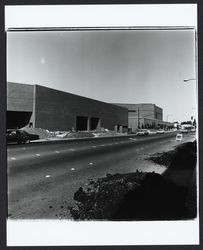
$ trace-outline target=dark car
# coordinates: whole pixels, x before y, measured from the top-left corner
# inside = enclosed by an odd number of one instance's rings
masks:
[[[136,134],[138,136],[148,136],[150,134],[149,130],[145,129],[139,129]]]
[[[30,143],[30,141],[37,140],[39,139],[39,135],[34,134],[30,134],[23,130],[17,129],[13,129],[11,130],[7,130],[6,135],[7,144],[8,143],[14,143],[21,144]]]

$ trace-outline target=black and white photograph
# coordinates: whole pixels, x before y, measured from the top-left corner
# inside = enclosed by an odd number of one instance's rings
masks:
[[[6,9],[7,13],[6,40],[7,106],[6,119],[7,165],[7,195],[8,209],[7,219],[8,225],[27,222],[45,222],[48,228],[51,223],[63,223],[75,226],[78,223],[107,224],[138,223],[144,226],[147,221],[152,226],[161,223],[186,223],[198,225],[198,108],[197,31],[195,15],[192,25],[164,25],[132,23],[102,25],[95,23],[91,25],[88,23],[72,25],[65,22],[61,25],[55,19],[49,25],[43,24],[39,25],[39,21],[15,25],[8,23],[14,11],[18,14],[23,7],[10,7]],[[41,8],[46,17],[46,6],[29,7],[29,11],[35,13],[37,8]],[[185,5],[187,9],[195,13],[195,5]],[[69,6],[65,6],[61,16]],[[198,234],[194,241],[198,242]],[[60,19],[60,10],[57,15]]]

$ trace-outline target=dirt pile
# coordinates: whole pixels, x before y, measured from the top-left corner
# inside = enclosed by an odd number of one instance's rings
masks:
[[[70,208],[70,211],[74,219],[88,220],[91,219],[111,219],[112,215],[116,210],[118,205],[127,193],[135,188],[139,186],[139,184],[143,179],[146,174],[138,171],[134,173],[124,174],[118,174],[112,175],[108,173],[106,177],[97,179],[96,181],[91,180],[86,188],[84,190],[81,186],[79,189],[74,195],[74,199],[76,202],[75,206]]]
[[[175,150],[171,150],[171,151],[161,153],[157,153],[150,156],[151,157],[149,157],[145,159],[150,160],[157,164],[167,166],[169,166],[171,162],[175,156],[176,152]]]
[[[39,135],[39,138],[42,139],[52,138],[54,137],[52,133],[51,133],[47,130],[39,128],[33,128],[25,127],[21,129],[23,129],[23,130],[31,134],[35,134]]]
[[[188,218],[190,217],[189,212],[186,207],[185,204],[187,192],[187,188],[179,186],[167,180],[162,176],[158,174],[154,173],[147,173],[147,174],[139,187],[129,192],[118,206],[117,210],[112,216],[111,220],[174,220]]]
[[[147,160],[150,160],[157,164],[158,164],[166,166],[170,166],[170,169],[184,169],[182,170],[189,169],[194,169],[196,165],[197,151],[196,141],[192,142],[188,142],[176,147],[175,149],[170,151],[159,153],[154,154],[150,156]]]
[[[155,173],[145,173],[137,171],[136,173],[108,175],[104,178],[100,178],[95,181],[91,180],[84,190],[81,186],[74,196],[76,202],[74,207],[69,208],[73,218],[77,220],[175,220],[195,218],[197,213],[196,194],[196,181],[195,177],[196,155],[196,142],[189,142],[181,145],[174,150],[174,152],[166,152],[162,155],[156,155],[156,162],[167,164],[170,164],[163,176]],[[185,171],[188,179],[187,185],[182,185],[180,181],[183,177]],[[173,181],[174,174],[179,183]]]
[[[177,147],[175,151],[175,155],[171,162],[170,167],[170,169],[189,170],[195,169],[196,165],[197,157],[197,145],[196,140],[193,142],[189,142],[185,143],[180,146]]]
[[[72,138],[70,139],[75,138],[89,138],[94,137],[93,133],[92,132],[82,131],[80,132],[71,132],[67,134],[64,138]]]

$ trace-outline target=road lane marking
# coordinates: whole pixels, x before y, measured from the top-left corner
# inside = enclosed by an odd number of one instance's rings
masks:
[[[11,160],[16,160],[16,158],[15,157],[11,157]]]
[[[91,163],[90,161],[89,165],[93,165],[92,161]]]
[[[34,154],[39,157],[41,155],[39,154]]]
[[[45,178],[50,178],[51,175],[46,175]]]
[[[59,151],[55,151],[55,153],[58,153],[56,154],[61,153]]]
[[[92,148],[96,148],[98,146],[92,146]]]
[[[74,168],[69,169],[72,171],[73,171],[76,169]]]
[[[68,149],[71,151],[75,151],[75,149]]]

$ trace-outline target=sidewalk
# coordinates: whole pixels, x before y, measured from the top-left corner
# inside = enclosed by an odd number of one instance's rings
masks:
[[[114,138],[123,138],[134,137],[137,135],[133,134],[128,134],[124,135],[120,135],[110,136],[92,137],[75,138],[51,138],[41,139],[32,141],[30,142],[35,144],[38,143],[44,143],[61,142],[65,142],[70,141],[68,142],[77,141],[83,141],[94,140],[98,140]]]
[[[52,142],[56,142],[73,141],[77,141],[96,140],[112,138],[123,138],[136,137],[136,134],[120,134],[122,135],[116,134],[118,135],[106,135],[91,137],[74,138],[61,138],[53,137],[49,137],[45,139],[41,139],[33,141],[30,142],[35,143]],[[150,131],[150,135],[155,135],[156,133],[156,131]],[[177,131],[165,131],[165,133],[174,133]]]

